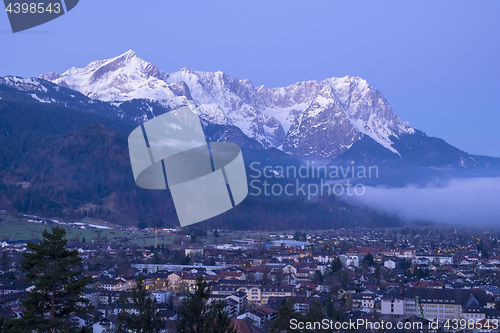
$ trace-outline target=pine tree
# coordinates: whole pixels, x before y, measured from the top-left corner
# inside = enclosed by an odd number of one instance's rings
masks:
[[[323,283],[324,280],[323,275],[321,272],[322,271],[316,270],[313,277],[313,282],[319,284]]]
[[[374,258],[372,254],[370,253],[368,253],[363,259],[363,264],[370,265],[368,266],[373,266],[374,264]]]
[[[234,333],[235,329],[231,326],[231,321],[221,302],[208,303],[210,296],[210,287],[204,282],[202,277],[198,277],[196,283],[194,292],[185,299],[178,313],[177,329],[179,333]]]
[[[340,258],[336,257],[332,262],[331,272],[332,274],[342,269],[342,263],[340,259]]]
[[[66,231],[60,227],[54,227],[50,233],[46,229],[43,233],[43,240],[39,243],[27,243],[28,251],[23,253],[24,259],[23,267],[26,279],[34,284],[34,288],[29,292],[27,298],[22,302],[26,309],[22,314],[21,318],[8,321],[5,325],[6,332],[69,332],[76,331],[75,326],[69,320],[72,315],[90,312],[89,301],[82,296],[85,287],[92,282],[92,277],[81,277],[82,272],[78,270],[82,260],[76,250],[69,250],[65,248],[67,242],[65,238]]]
[[[146,292],[142,276],[139,276],[136,286],[130,295],[125,293],[120,296],[122,308],[118,315],[118,322],[117,324],[119,333],[132,331],[138,333],[159,333],[162,327],[162,323],[158,313],[156,300],[151,298]]]
[[[313,301],[309,306],[309,310],[306,316],[305,321],[310,322],[321,322],[325,317],[324,312],[325,314],[323,307],[320,302],[316,301]]]
[[[294,332],[290,326],[291,319],[295,319],[299,322],[303,321],[302,315],[294,310],[294,306],[295,302],[293,300],[283,301],[282,305],[278,309],[277,313],[277,317],[274,321],[271,328],[271,333],[290,332]]]
[[[215,302],[209,307],[209,311],[207,317],[205,324],[204,322],[203,332],[214,333],[231,333],[235,332],[231,325],[231,320],[225,310],[225,307],[223,303],[219,301],[220,302]]]

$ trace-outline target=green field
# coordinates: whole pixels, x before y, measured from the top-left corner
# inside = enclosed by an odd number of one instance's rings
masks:
[[[71,241],[76,241],[81,242],[84,237],[87,243],[93,240],[102,240],[110,242],[128,242],[140,246],[151,246],[155,244],[155,231],[140,231],[109,229],[99,229],[93,228],[83,229],[67,226],[63,226],[67,232],[66,238]],[[20,218],[8,215],[0,215],[0,219],[4,222],[0,222],[0,241],[17,240],[21,240],[25,241],[42,239],[42,232],[55,226],[62,226],[57,224],[40,224],[27,222],[27,218]],[[221,230],[219,238],[209,237],[199,237],[196,241],[204,245],[216,243],[228,243],[238,239],[246,238],[250,238],[262,241],[270,241],[269,231],[258,232],[254,231],[236,231],[222,232]],[[180,245],[180,236],[169,234],[165,231],[159,229],[158,234],[158,244],[167,246]],[[91,224],[113,227],[118,227],[107,222],[90,218],[85,218],[81,222]],[[184,245],[190,244],[190,239],[184,236]],[[288,231],[288,233],[294,233],[294,231]],[[271,232],[276,234],[281,232]],[[321,232],[317,230],[316,233]]]
[[[87,243],[97,239],[106,240],[111,242],[125,239],[126,241],[141,246],[150,246],[155,244],[155,233],[151,231],[150,232],[106,229],[98,229],[94,228],[82,229],[67,226],[63,226],[67,231],[66,239],[82,241],[83,237]],[[49,229],[56,226],[61,226],[57,224],[40,224],[27,222],[28,219],[15,217],[7,215],[0,215],[0,241],[14,241],[21,240],[25,241],[42,239],[42,234],[45,229]],[[161,231],[158,232],[158,245],[170,246],[178,243],[178,237],[166,235]],[[102,221],[87,219],[83,222],[103,225]]]
[[[0,241],[14,240],[41,239],[41,234],[46,227],[47,229],[47,225],[43,225],[31,223],[26,222],[26,219],[18,220],[20,219],[10,216],[6,215],[2,215],[0,218],[2,221],[0,224]]]

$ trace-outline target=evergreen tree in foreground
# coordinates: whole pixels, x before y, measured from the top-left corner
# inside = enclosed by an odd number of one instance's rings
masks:
[[[139,276],[136,286],[131,294],[124,293],[121,297],[122,301],[121,302],[122,308],[118,315],[117,332],[119,333],[123,332],[148,333],[155,333],[160,332],[162,325],[157,308],[156,299],[151,299],[146,292],[143,280],[141,276]]]
[[[295,323],[302,323],[305,328],[305,323],[320,322],[325,318],[325,313],[322,305],[317,301],[310,302],[308,314],[304,315],[296,311],[294,307],[295,301],[292,299],[284,301],[278,309],[277,317],[272,324],[270,332],[272,333],[293,332],[307,333],[312,332],[317,332],[317,330],[303,329],[296,329],[291,326],[291,321],[295,319]]]
[[[210,289],[201,276],[197,279],[194,292],[187,296],[178,312],[177,329],[179,333],[234,333],[235,329],[231,326],[231,321],[221,302],[208,303],[210,296]]]
[[[271,328],[271,332],[273,333],[290,332],[294,332],[290,326],[291,319],[295,319],[302,323],[302,317],[299,313],[295,311],[294,306],[295,303],[294,300],[285,300],[282,304],[278,309],[277,313],[277,317],[274,321]]]
[[[5,332],[76,332],[76,327],[69,320],[73,314],[86,313],[90,311],[89,301],[82,297],[85,287],[92,282],[92,277],[82,277],[79,268],[81,260],[76,250],[69,250],[65,248],[67,242],[65,238],[66,231],[60,227],[54,227],[51,232],[44,230],[42,243],[27,243],[28,251],[23,253],[24,259],[23,267],[26,279],[34,284],[33,289],[28,292],[28,297],[22,302],[26,309],[22,314],[21,318],[8,321],[5,325]]]

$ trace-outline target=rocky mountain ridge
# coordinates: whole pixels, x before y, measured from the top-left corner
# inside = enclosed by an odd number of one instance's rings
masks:
[[[237,126],[247,136],[256,140],[266,148],[275,147],[296,157],[333,158],[348,150],[352,144],[366,135],[394,153],[398,153],[393,146],[393,139],[401,135],[414,133],[414,129],[395,114],[387,101],[379,91],[373,88],[363,79],[356,77],[331,78],[323,81],[307,81],[280,88],[255,87],[249,79],[238,80],[222,72],[203,72],[185,68],[173,73],[164,73],[155,66],[141,59],[132,50],[112,59],[94,61],[84,68],[72,68],[62,74],[49,73],[40,77],[58,85],[78,91],[92,99],[120,105],[124,102],[139,99],[159,103],[168,109],[183,105],[190,105],[196,108],[202,119],[214,124]],[[142,115],[134,115],[133,120],[143,122],[151,117],[146,109]]]

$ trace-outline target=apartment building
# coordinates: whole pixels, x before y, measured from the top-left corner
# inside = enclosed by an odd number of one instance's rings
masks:
[[[275,297],[286,298],[294,296],[293,286],[273,286],[251,285],[247,285],[235,284],[233,285],[216,285],[212,287],[211,291],[212,295],[221,296],[228,296],[238,291],[242,291],[246,293],[248,303],[259,304],[266,304],[271,297]]]
[[[435,320],[444,321],[450,319],[473,319],[478,320],[487,319],[500,318],[500,311],[494,309],[488,308],[488,297],[484,290],[474,289],[441,289],[407,288],[400,294],[394,288],[381,298],[381,313],[382,317],[395,319],[406,318],[413,316],[422,316],[428,320]]]

